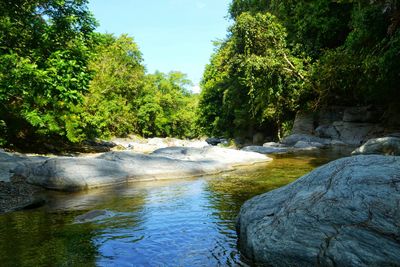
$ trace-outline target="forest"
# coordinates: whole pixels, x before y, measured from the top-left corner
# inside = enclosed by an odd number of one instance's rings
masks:
[[[289,132],[296,112],[316,109],[329,105],[355,106],[368,105],[384,107],[386,116],[399,113],[400,56],[400,4],[397,0],[343,1],[317,0],[313,1],[273,0],[233,0],[229,9],[229,16],[232,22],[225,39],[215,41],[215,51],[205,69],[199,95],[189,92],[190,82],[182,72],[147,73],[141,53],[132,36],[123,35],[118,37],[96,32],[97,22],[89,10],[87,0],[0,0],[0,146],[17,148],[44,141],[55,140],[66,143],[79,143],[85,140],[101,139],[136,134],[145,137],[170,137],[190,138],[205,136],[244,137],[257,131],[262,131],[278,139]]]

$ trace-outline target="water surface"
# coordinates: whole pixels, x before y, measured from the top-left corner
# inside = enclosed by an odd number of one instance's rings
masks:
[[[317,152],[300,155],[278,155],[271,163],[239,168],[238,170],[218,175],[191,179],[132,183],[128,185],[121,185],[117,187],[78,193],[47,192],[48,204],[39,208],[0,215],[0,266],[247,266],[236,247],[237,239],[235,228],[235,221],[241,205],[249,198],[285,185],[318,166],[340,156],[338,153],[322,153]],[[113,217],[97,221],[79,224],[74,223],[74,217],[96,209],[105,209],[113,213]]]

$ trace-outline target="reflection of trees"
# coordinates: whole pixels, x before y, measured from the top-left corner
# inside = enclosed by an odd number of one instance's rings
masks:
[[[143,194],[129,194],[124,198],[118,194],[124,194],[123,187],[119,188],[111,188],[104,190],[92,190],[88,192],[70,193],[48,192],[47,197],[50,204],[40,209],[5,214],[0,216],[0,266],[95,266],[98,254],[99,245],[96,241],[98,236],[112,228],[130,225],[137,225],[141,223],[140,210],[145,200]],[[93,209],[106,209],[117,212],[118,219],[112,219],[99,223],[73,224],[75,217]],[[130,189],[125,186],[126,190]]]
[[[95,230],[92,225],[81,225],[79,226],[70,224],[74,217],[75,213],[66,213],[48,214],[41,210],[36,211],[29,211],[11,213],[0,216],[0,261],[2,266],[75,266],[79,265],[90,266],[94,265],[95,257],[97,252],[91,241]]]

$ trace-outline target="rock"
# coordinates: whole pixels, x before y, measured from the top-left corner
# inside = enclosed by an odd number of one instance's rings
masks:
[[[313,134],[314,130],[314,114],[312,113],[297,113],[295,118],[293,127],[292,132],[292,134]]]
[[[250,164],[260,162],[265,162],[271,159],[263,155],[255,153],[234,150],[215,147],[193,148],[183,147],[170,147],[154,151],[151,155],[135,153],[130,151],[111,152],[89,157],[57,157],[46,159],[40,162],[31,162],[25,163],[17,167],[14,171],[15,174],[25,177],[29,183],[49,189],[65,191],[75,191],[98,187],[115,185],[127,182],[135,181],[178,178],[183,178],[216,173],[223,171],[230,170],[237,165]]]
[[[0,181],[6,182],[10,182],[11,177],[14,175],[12,171],[17,167],[29,162],[35,162],[42,161],[48,157],[43,157],[35,156],[37,157],[30,156],[32,157],[28,156],[18,153],[8,153],[4,151],[0,151]]]
[[[325,145],[329,145],[331,141],[330,139],[320,138],[315,136],[303,134],[293,134],[284,138],[282,141],[283,144],[289,146],[294,146],[297,142],[301,141],[309,143],[311,142],[315,143],[319,143]]]
[[[279,143],[273,142],[266,142],[268,143],[264,143],[263,146],[266,147],[283,147],[285,146]]]
[[[353,107],[347,108],[344,110],[343,121],[346,122],[364,122],[374,123],[379,122],[380,116],[383,114],[377,110],[370,106],[365,106],[367,107]]]
[[[398,266],[400,262],[400,211],[399,207],[400,199],[400,157],[373,155],[343,158],[320,167],[289,185],[256,197],[248,201],[242,206],[238,219],[237,227],[239,238],[239,246],[244,255],[253,261],[264,266]]]
[[[253,138],[252,143],[255,145],[259,145],[263,144],[265,136],[264,138],[264,135],[261,133],[257,133],[253,135]]]
[[[2,213],[34,207],[44,204],[44,200],[36,195],[42,190],[39,188],[31,185],[26,182],[26,179],[16,176],[12,176],[8,182],[0,181],[0,214]]]
[[[340,139],[340,135],[336,128],[332,125],[320,125],[322,126],[318,126],[315,130],[317,136],[321,138],[336,139]]]
[[[340,136],[340,140],[350,145],[359,145],[367,141],[368,139],[375,138],[378,136],[381,136],[384,130],[381,126],[377,124],[367,123],[343,122],[335,122],[333,125],[338,132]]]
[[[298,141],[294,146],[294,148],[307,150],[311,150],[321,148],[325,146],[325,145],[322,144],[317,142],[312,142]]]
[[[338,121],[342,121],[344,113],[345,107],[337,106],[330,106],[328,107],[322,108],[318,113],[318,125],[331,125],[333,122]]]
[[[288,151],[288,148],[280,147],[273,147],[255,146],[247,146],[245,147],[240,150],[245,151],[254,152],[264,154],[283,153]]]
[[[90,222],[99,221],[113,217],[116,214],[112,212],[107,210],[93,210],[81,215],[77,216],[74,221],[74,223],[85,223]]]
[[[213,138],[207,138],[206,141],[209,145],[215,146],[219,144],[220,142],[221,144],[221,140],[220,138],[216,138],[212,137]]]
[[[396,137],[385,137],[381,138],[378,138],[369,140],[363,145],[352,152],[352,155],[365,154],[374,154],[393,155],[400,156],[400,138]]]

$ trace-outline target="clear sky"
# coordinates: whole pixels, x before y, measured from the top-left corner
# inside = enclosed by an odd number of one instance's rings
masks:
[[[205,67],[214,49],[211,41],[225,38],[228,27],[230,23],[227,17],[230,0],[103,0],[90,0],[89,8],[94,14],[100,25],[97,30],[101,32],[113,33],[117,35],[125,33],[133,37],[138,44],[143,55],[147,70],[151,73],[157,70],[164,72],[175,71],[180,71],[187,74],[189,79],[197,86],[200,81]]]

